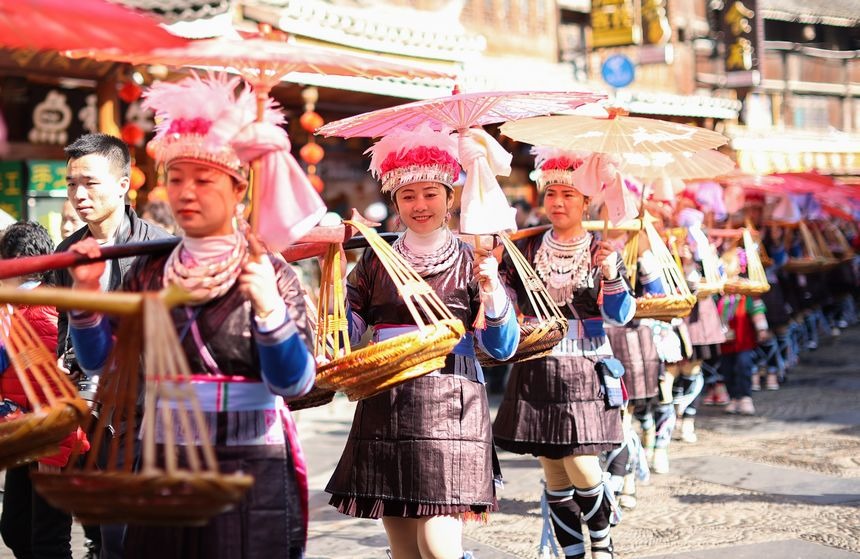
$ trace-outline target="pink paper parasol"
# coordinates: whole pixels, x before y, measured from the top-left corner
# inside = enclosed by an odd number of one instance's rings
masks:
[[[172,35],[160,27],[156,19],[118,4],[102,0],[1,0],[0,5],[0,46],[8,48],[40,50],[96,49],[111,48],[120,44],[129,49],[145,50],[160,47],[178,47],[188,43],[185,39]]]
[[[317,133],[327,137],[334,136],[346,138],[359,137],[377,137],[386,135],[396,129],[413,129],[423,123],[427,123],[436,130],[448,128],[460,131],[472,127],[550,114],[574,108],[603,99],[605,95],[589,92],[548,92],[520,91],[516,92],[489,92],[457,93],[450,96],[413,102],[362,114],[329,123],[319,129]]]
[[[497,175],[507,176],[510,172],[510,155],[487,133],[475,127],[573,109],[583,104],[597,101],[604,96],[588,92],[479,92],[462,94],[456,93],[447,97],[415,102],[362,114],[330,123],[320,128],[317,132],[325,136],[354,137],[379,137],[399,129],[413,129],[425,123],[435,130],[452,129],[459,131],[459,160],[468,174],[461,199],[461,231],[470,234],[488,234],[506,230],[516,230],[515,212],[509,205],[496,179]]]

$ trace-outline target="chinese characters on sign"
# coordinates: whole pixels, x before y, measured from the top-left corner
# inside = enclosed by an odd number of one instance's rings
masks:
[[[632,45],[641,43],[641,29],[636,16],[636,0],[592,0],[591,16],[592,34],[592,44],[594,48]]]
[[[758,55],[758,49],[760,33],[760,22],[756,12],[756,0],[726,0],[722,10],[721,26],[725,48],[725,68],[728,87],[748,87],[758,85],[760,78]]]
[[[23,219],[23,195],[22,188],[23,172],[21,162],[15,161],[0,161],[0,210],[4,211],[17,220]]]
[[[58,193],[62,196],[66,195],[67,182],[66,179],[66,165],[64,161],[31,160],[27,162],[29,179],[28,186],[28,195],[33,196],[45,195],[49,196]]]

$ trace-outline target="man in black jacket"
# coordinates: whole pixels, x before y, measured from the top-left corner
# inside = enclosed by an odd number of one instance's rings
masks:
[[[118,138],[104,134],[86,134],[65,148],[67,158],[67,182],[68,198],[86,225],[61,242],[56,252],[66,251],[73,244],[90,236],[104,247],[167,237],[171,236],[159,227],[137,217],[132,208],[124,203],[130,183],[131,158],[126,144]],[[102,526],[103,538],[98,538],[98,530],[86,528],[87,537],[97,543],[101,539],[101,557],[110,559],[122,556],[122,529]],[[74,376],[77,369],[68,333],[68,314],[60,311],[58,323],[57,353],[63,364]],[[118,290],[126,273],[134,261],[134,256],[110,261],[100,282],[104,291]],[[74,282],[67,269],[55,272],[56,286],[71,287]],[[95,379],[78,379],[84,397],[91,400],[95,387]],[[72,519],[68,517],[68,528]],[[63,537],[70,535],[64,531]]]

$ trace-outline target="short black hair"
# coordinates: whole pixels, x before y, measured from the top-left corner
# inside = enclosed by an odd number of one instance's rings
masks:
[[[64,148],[65,153],[69,160],[78,159],[91,154],[98,154],[109,160],[112,169],[118,177],[129,177],[131,172],[131,157],[127,145],[119,138],[104,133],[93,133],[83,135]]]
[[[8,226],[0,238],[0,256],[4,259],[10,259],[18,257],[37,256],[50,254],[54,252],[54,244],[48,232],[41,224],[30,221],[19,221]],[[37,273],[26,277],[27,280],[35,280],[40,281],[44,284],[53,283],[53,270],[42,273]]]

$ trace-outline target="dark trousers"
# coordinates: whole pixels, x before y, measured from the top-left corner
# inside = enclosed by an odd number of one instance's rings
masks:
[[[721,355],[720,372],[723,377],[729,394],[732,399],[738,399],[752,396],[752,377],[753,373],[756,369],[755,354],[754,350],[750,350],[732,354],[725,354]]]
[[[4,542],[17,559],[71,559],[71,529],[72,519],[70,515],[49,505],[33,488],[30,478],[30,471],[35,465],[26,465],[7,470],[2,515],[0,519],[0,533]]]

